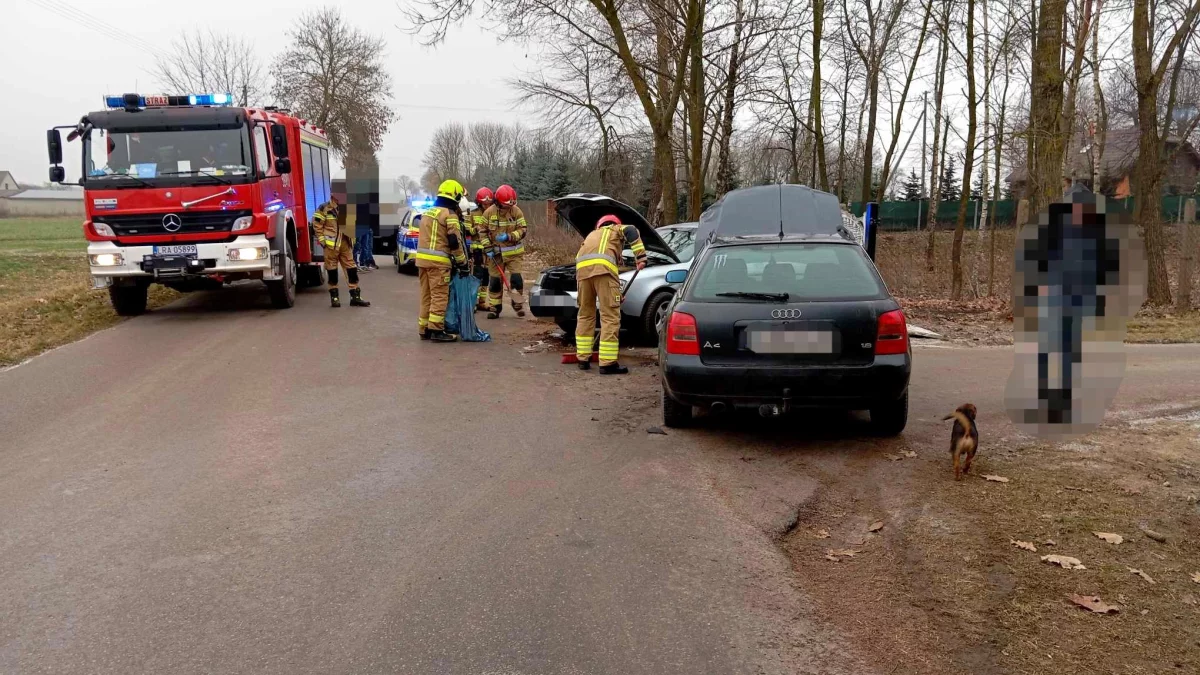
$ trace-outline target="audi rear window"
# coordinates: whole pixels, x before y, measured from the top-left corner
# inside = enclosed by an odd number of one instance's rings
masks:
[[[727,294],[787,294],[789,301],[877,300],[888,297],[886,290],[861,248],[853,245],[771,243],[758,245],[740,245],[711,248],[703,258],[688,289],[688,300],[746,302],[745,296]]]

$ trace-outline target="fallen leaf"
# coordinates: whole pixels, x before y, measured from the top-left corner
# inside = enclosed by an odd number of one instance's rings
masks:
[[[997,475],[984,475],[983,478],[987,481],[994,482],[1007,483],[1009,482],[1009,478]]]
[[[1010,543],[1015,546],[1022,549],[1032,552],[1037,552],[1036,546],[1030,542],[1021,541],[1010,539]]]
[[[1103,602],[1099,596],[1083,596],[1072,594],[1068,596],[1072,602],[1094,613],[1109,614],[1114,614],[1120,612],[1120,607],[1115,605],[1110,605]]]
[[[1200,572],[1196,572],[1191,575],[1191,580],[1195,583],[1200,584]]]
[[[852,549],[831,549],[826,552],[827,556],[848,557],[853,557],[860,551]]]
[[[1095,536],[1111,544],[1117,545],[1122,543],[1124,540],[1122,536],[1116,533],[1098,532],[1092,532]]]
[[[831,537],[828,531],[824,529],[821,529],[816,532],[814,536],[819,539],[825,539]]]
[[[1055,541],[1051,539],[1048,539],[1041,543],[1043,543],[1043,545],[1050,546],[1055,546],[1057,545],[1056,541]]]
[[[1150,610],[1145,609],[1141,610],[1141,615],[1145,616],[1146,615],[1150,612],[1148,611]]]
[[[883,521],[874,521],[868,528],[868,532],[877,532],[883,529],[884,525]]]
[[[888,453],[883,456],[890,461],[901,461],[903,458],[899,455]]]
[[[1142,529],[1143,534],[1151,539],[1160,543],[1164,543],[1168,540],[1166,536],[1153,530],[1147,529]]]
[[[829,554],[828,554],[824,557],[828,560],[835,562],[840,562],[840,558],[837,557]]]
[[[656,426],[646,428],[646,433],[650,434],[661,435],[668,435],[666,431],[660,427]]]
[[[1086,569],[1079,559],[1073,557],[1053,554],[1040,557],[1042,561],[1061,566],[1066,569]]]
[[[902,455],[907,458],[915,458],[918,456],[916,452],[910,450],[902,451]]]
[[[1155,581],[1147,574],[1141,570],[1130,567],[1128,567],[1129,572],[1136,575],[1140,577],[1144,580],[1151,584],[1155,584]]]

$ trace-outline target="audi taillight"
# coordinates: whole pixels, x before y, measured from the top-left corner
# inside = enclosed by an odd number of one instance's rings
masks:
[[[883,314],[879,317],[877,325],[877,335],[875,345],[875,355],[884,355],[905,354],[908,350],[908,335],[905,316],[902,310],[894,310]]]
[[[686,313],[676,311],[671,314],[668,324],[666,342],[666,350],[668,354],[689,355],[700,355],[700,349],[698,340],[696,319],[691,315]]]

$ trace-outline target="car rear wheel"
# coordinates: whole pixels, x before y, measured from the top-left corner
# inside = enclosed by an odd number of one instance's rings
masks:
[[[665,426],[673,428],[683,428],[691,425],[693,421],[693,413],[692,406],[678,402],[671,398],[669,394],[664,390],[662,396],[663,422]]]
[[[662,323],[666,317],[666,310],[673,296],[673,291],[663,290],[657,292],[650,297],[643,309],[640,328],[643,337],[652,344],[656,344]]]
[[[901,397],[893,401],[884,402],[870,409],[871,424],[877,434],[883,436],[894,436],[900,434],[906,426],[908,414],[908,392],[906,391]]]

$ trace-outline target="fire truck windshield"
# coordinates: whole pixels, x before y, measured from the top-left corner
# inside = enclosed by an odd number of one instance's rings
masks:
[[[216,182],[228,183],[249,181],[254,175],[248,130],[244,127],[232,129],[196,128],[192,129],[106,130],[93,128],[84,143],[85,186],[106,188],[145,185],[173,185]]]

